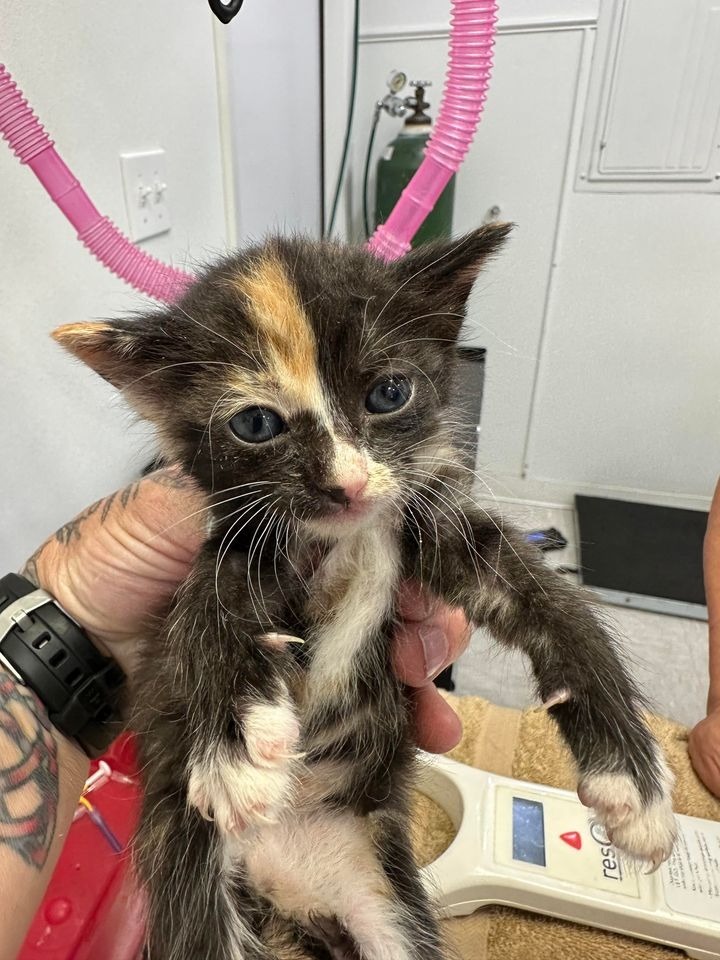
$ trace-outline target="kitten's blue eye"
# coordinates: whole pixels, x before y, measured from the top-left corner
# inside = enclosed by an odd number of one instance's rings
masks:
[[[376,383],[371,389],[366,398],[365,404],[366,408],[370,413],[383,414],[394,412],[405,406],[412,395],[412,385],[409,379],[403,375],[399,374],[386,377]]]
[[[230,429],[240,439],[248,443],[258,444],[267,442],[283,432],[285,425],[280,416],[272,410],[259,406],[255,406],[246,409],[235,415],[229,422]]]

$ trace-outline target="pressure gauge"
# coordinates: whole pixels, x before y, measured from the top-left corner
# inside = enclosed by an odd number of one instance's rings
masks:
[[[407,82],[407,75],[402,71],[396,70],[392,70],[387,77],[386,83],[392,94],[398,94],[405,86]]]

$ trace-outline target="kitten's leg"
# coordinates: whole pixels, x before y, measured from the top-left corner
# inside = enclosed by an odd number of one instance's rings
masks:
[[[439,960],[445,956],[436,911],[423,885],[411,846],[408,830],[410,815],[408,809],[379,812],[375,817],[373,837],[378,858],[398,900],[403,906],[401,917],[408,937],[413,943],[413,960]]]
[[[228,723],[240,727],[236,734],[211,743],[198,743],[189,757],[188,802],[203,818],[214,821],[220,833],[241,832],[252,826],[273,820],[291,797],[295,781],[291,762],[299,757],[297,746],[300,732],[296,713],[284,683],[279,681],[275,699],[264,702],[252,698],[228,716]]]
[[[148,888],[151,909],[152,960],[206,960],[250,960],[264,955],[243,945],[248,930],[234,910],[223,859],[227,835],[247,832],[275,817],[291,796],[295,779],[293,768],[299,729],[288,686],[292,668],[286,648],[258,636],[269,624],[258,624],[239,557],[225,561],[216,579],[216,544],[205,547],[190,578],[181,588],[161,638],[149,645],[138,671],[134,728],[138,733],[145,797],[137,844],[141,879]],[[203,910],[212,919],[212,950],[192,952],[185,946],[201,936]],[[271,614],[272,597],[266,590],[264,603]]]
[[[551,704],[549,708],[577,762],[580,776],[579,796],[593,808],[613,842],[625,853],[658,864],[670,855],[676,830],[671,804],[672,779],[658,745],[641,716],[642,701],[618,651],[615,641],[584,594],[546,566],[535,549],[504,522],[490,517],[460,492],[454,493],[444,481],[429,480],[421,507],[410,510],[406,540],[407,572],[421,579],[448,602],[459,605],[474,623],[487,626],[499,641],[522,650],[531,660],[540,697]],[[424,557],[418,549],[418,542],[429,545]],[[434,543],[439,555],[434,559]]]
[[[442,960],[439,932],[405,837],[407,818],[379,813],[364,817],[326,807],[306,814],[291,812],[277,824],[259,829],[253,841],[237,841],[237,856],[243,858],[248,879],[260,896],[268,900],[279,914],[298,926],[320,944],[333,960]]]
[[[135,840],[134,859],[146,889],[147,945],[147,960],[273,960],[253,930],[246,908],[250,906],[248,900],[238,902],[235,880],[228,868],[221,838],[211,824],[195,816],[189,816],[184,797],[178,792],[152,790],[145,795],[143,813]]]

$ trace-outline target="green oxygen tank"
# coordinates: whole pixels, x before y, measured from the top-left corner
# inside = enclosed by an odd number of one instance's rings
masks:
[[[426,111],[430,104],[423,98],[428,83],[419,81],[412,84],[415,88],[415,96],[405,101],[413,110],[405,121],[401,132],[383,151],[376,167],[376,191],[374,215],[376,226],[385,222],[403,191],[422,162],[426,145],[430,137],[432,121]],[[453,176],[413,240],[412,247],[429,240],[451,236],[454,204],[455,180]]]

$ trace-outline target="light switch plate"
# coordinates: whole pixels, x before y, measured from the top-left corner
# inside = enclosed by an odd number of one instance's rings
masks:
[[[171,222],[167,199],[168,186],[166,172],[166,156],[164,150],[160,149],[141,153],[129,153],[120,155],[126,206],[128,215],[130,238],[137,242],[167,231],[171,228]]]

